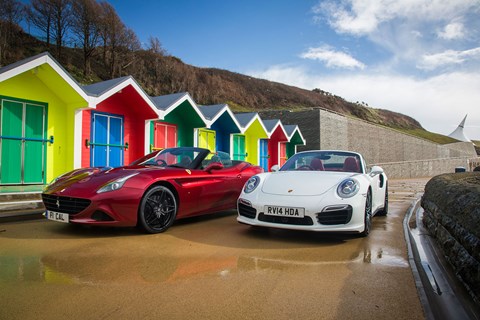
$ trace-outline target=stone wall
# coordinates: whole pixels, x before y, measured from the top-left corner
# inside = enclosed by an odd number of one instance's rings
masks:
[[[447,260],[451,263],[457,275],[465,285],[477,304],[480,303],[480,185],[480,172],[445,174],[434,177],[427,183],[422,200],[422,206],[424,210],[423,222],[428,231],[441,247]]]
[[[361,153],[369,165],[381,165],[389,177],[396,178],[407,178],[431,176],[443,173],[454,172],[456,167],[462,166],[470,170],[470,164],[476,161],[480,162],[472,143],[464,142],[442,145],[411,135],[402,132],[354,118],[321,109],[315,109],[301,112],[278,111],[260,112],[263,119],[281,119],[283,124],[297,124],[306,140],[306,145],[297,147],[298,151],[317,149],[335,149],[355,151]]]
[[[412,161],[381,163],[374,164],[382,167],[390,179],[399,178],[407,178],[430,177],[444,173],[453,173],[457,167],[462,167],[471,171],[474,169],[467,169],[472,167],[472,162],[480,160],[480,158],[469,159],[462,157],[458,158],[440,159],[432,159]]]

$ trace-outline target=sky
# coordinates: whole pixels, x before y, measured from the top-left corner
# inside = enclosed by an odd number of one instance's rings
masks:
[[[480,140],[480,0],[246,0],[154,0],[130,1],[110,0],[123,22],[136,33],[140,41],[147,47],[151,37],[158,38],[167,52],[194,66],[218,68],[311,90],[317,88],[339,96],[349,101],[364,103],[373,108],[380,108],[402,113],[417,119],[426,130],[446,135],[454,131],[467,114],[464,133],[469,139]]]

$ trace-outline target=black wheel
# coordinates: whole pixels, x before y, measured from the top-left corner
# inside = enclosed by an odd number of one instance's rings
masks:
[[[388,208],[389,204],[388,199],[388,185],[386,185],[385,192],[385,196],[384,205],[382,209],[378,214],[381,216],[384,216],[388,214]]]
[[[171,226],[175,219],[178,208],[175,197],[172,191],[166,187],[162,186],[155,186],[147,191],[144,195],[141,201],[138,214],[138,225],[145,231],[149,233],[158,233],[163,232]]]
[[[367,194],[365,206],[364,221],[364,231],[360,234],[363,238],[364,237],[368,236],[371,230],[372,222],[372,200],[371,191],[369,190]]]

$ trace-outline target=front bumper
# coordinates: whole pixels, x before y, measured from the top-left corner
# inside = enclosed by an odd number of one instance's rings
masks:
[[[136,226],[138,210],[144,190],[124,187],[118,190],[94,195],[90,197],[80,197],[76,194],[60,193],[46,193],[42,194],[42,199],[47,210],[57,212],[69,214],[69,223],[110,226]]]
[[[262,194],[262,201],[258,201],[255,196],[242,194],[237,202],[237,221],[244,224],[255,226],[268,227],[297,230],[305,230],[323,232],[346,232],[359,233],[364,231],[365,196],[360,194],[348,199],[344,199],[328,197],[320,197],[304,196],[288,197]],[[305,209],[305,213],[303,218],[279,216],[265,215],[265,205],[271,205],[283,207],[301,207]]]

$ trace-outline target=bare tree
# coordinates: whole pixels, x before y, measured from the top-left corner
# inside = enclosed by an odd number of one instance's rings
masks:
[[[93,56],[99,41],[100,30],[99,19],[97,14],[100,10],[100,5],[94,0],[77,0],[72,2],[72,32],[74,36],[79,42],[83,50],[84,63],[83,70],[85,77],[91,73],[90,62],[92,56]]]
[[[113,7],[107,2],[101,2],[100,5],[101,9],[100,14],[100,35],[103,47],[103,51],[104,65],[109,71],[110,78],[113,78],[117,69],[117,61],[119,48],[122,44],[122,36],[124,35],[126,27],[123,23]]]
[[[32,0],[30,5],[27,8],[27,17],[28,21],[32,23],[39,31],[45,34],[47,47],[48,49],[50,46],[52,29],[53,13],[52,0]]]
[[[149,45],[147,49],[149,51],[155,54],[162,55],[162,56],[166,54],[166,52],[162,46],[160,40],[156,37],[151,37],[150,35],[149,40]]]
[[[142,49],[141,44],[137,36],[133,30],[129,28],[125,28],[124,34],[122,36],[122,45],[119,51],[119,63],[120,67],[118,75],[122,76],[137,73],[142,66],[143,65],[140,60],[141,59],[138,54]]]
[[[62,58],[62,47],[64,43],[65,36],[70,27],[71,21],[71,7],[72,3],[71,0],[47,0],[51,2],[52,10],[52,19],[53,25],[52,34],[55,40],[57,54],[60,59]]]
[[[0,0],[0,67],[6,59],[7,48],[12,46],[15,39],[15,31],[20,29],[18,24],[22,19],[23,14],[25,9],[23,4],[19,1],[15,0]]]
[[[158,83],[160,79],[162,72],[162,64],[163,56],[165,55],[165,51],[162,47],[160,40],[156,37],[149,37],[149,45],[147,48],[145,58],[145,62],[148,63],[147,73],[151,78],[154,85]]]

